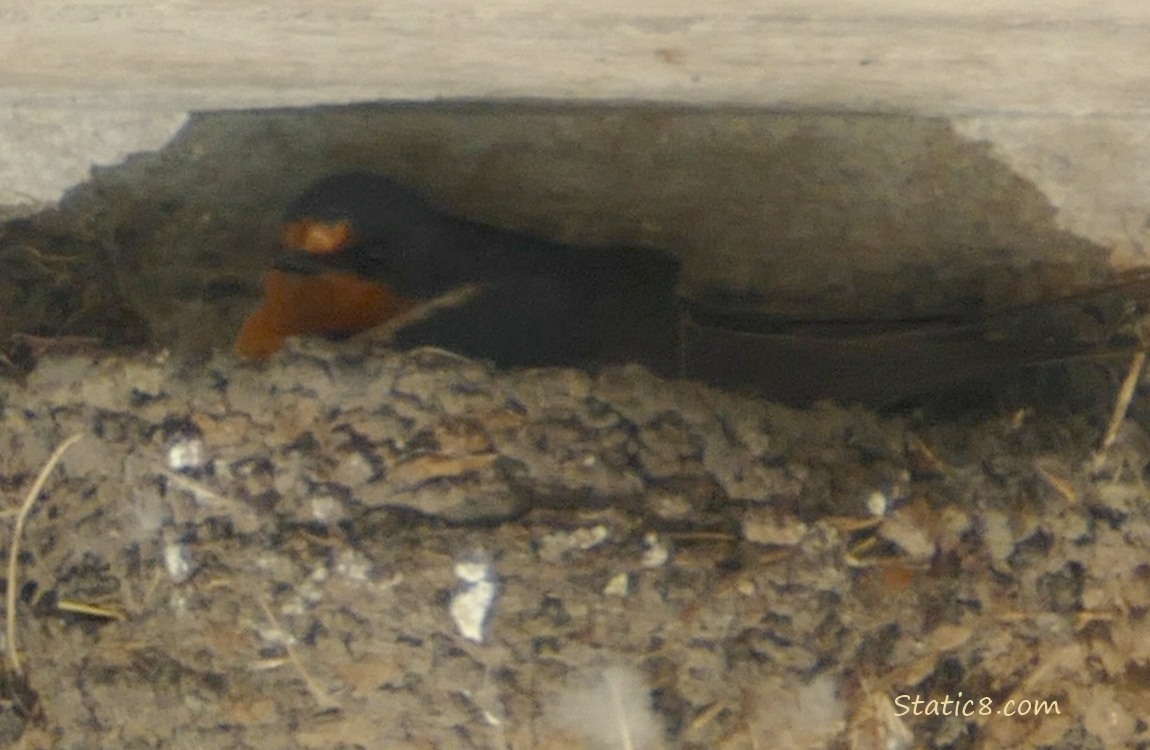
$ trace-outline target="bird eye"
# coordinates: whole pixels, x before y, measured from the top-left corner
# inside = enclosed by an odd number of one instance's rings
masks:
[[[312,220],[299,220],[285,223],[280,242],[284,248],[302,251],[315,254],[325,254],[334,253],[347,247],[353,242],[355,235],[350,223],[345,220],[333,222],[324,222]]]

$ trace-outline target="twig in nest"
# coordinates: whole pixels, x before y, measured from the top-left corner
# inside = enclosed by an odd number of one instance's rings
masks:
[[[16,640],[16,600],[19,587],[17,577],[17,566],[21,537],[26,520],[48,477],[67,450],[84,435],[75,434],[63,441],[50,456],[44,465],[27,494],[17,516],[10,547],[7,578],[6,603],[6,634],[9,658],[13,671],[17,675],[22,674],[22,666],[20,662]]]
[[[17,332],[12,334],[11,339],[14,343],[26,345],[36,356],[41,356],[47,353],[70,353],[98,346],[102,343],[100,338],[88,336],[41,336]]]
[[[1098,454],[1102,454],[1110,448],[1116,440],[1118,431],[1126,416],[1137,385],[1144,369],[1147,357],[1147,351],[1143,350],[1136,353],[1118,394],[1105,435],[1099,449]]]
[[[446,293],[414,307],[408,311],[364,332],[363,337],[379,343],[387,343],[403,328],[426,320],[441,310],[457,307],[472,299],[483,287],[478,284],[468,284],[453,289]]]
[[[280,624],[274,615],[268,603],[261,596],[258,602],[269,622],[275,630],[285,633],[282,643],[289,660],[303,679],[304,683],[322,711],[331,711],[340,709],[340,703],[328,694],[310,675],[292,645],[290,635]]]

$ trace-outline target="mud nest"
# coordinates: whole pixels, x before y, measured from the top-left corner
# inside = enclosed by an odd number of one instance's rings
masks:
[[[1144,478],[1150,438],[1131,421],[1107,455],[1092,457],[1104,413],[1087,419],[1018,412],[949,424],[824,405],[802,412],[655,376],[635,367],[502,373],[436,350],[384,355],[323,343],[294,347],[260,367],[218,356],[195,365],[151,356],[47,356],[22,384],[6,383],[0,396],[4,488],[17,497],[64,436],[81,433],[40,499],[24,535],[17,616],[27,685],[0,720],[5,740],[27,747],[384,747],[401,748],[1112,747],[1145,741],[1150,577],[1143,554],[1150,537]]]

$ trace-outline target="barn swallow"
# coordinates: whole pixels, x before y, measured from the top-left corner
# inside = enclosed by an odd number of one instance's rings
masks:
[[[267,277],[265,302],[244,324],[236,347],[246,358],[265,359],[290,335],[347,334],[393,320],[467,288],[468,294],[396,329],[391,342],[399,348],[435,346],[507,367],[638,362],[665,376],[684,376],[728,389],[753,391],[783,402],[802,404],[825,398],[883,406],[1031,364],[1056,361],[1109,348],[1110,330],[1084,336],[1081,315],[1062,313],[1048,305],[930,320],[827,322],[784,320],[758,312],[763,305],[722,295],[684,299],[677,295],[679,260],[665,251],[635,247],[574,247],[496,228],[449,214],[386,176],[354,172],[325,178],[309,186],[287,209],[281,242],[283,253]]]
[[[678,260],[668,253],[647,248],[584,248],[559,244],[469,221],[438,210],[416,193],[383,176],[352,172],[319,180],[287,207],[281,243],[285,251],[267,279],[265,304],[245,322],[236,347],[246,358],[266,358],[288,334],[353,333],[466,287],[475,289],[463,304],[443,308],[396,331],[393,342],[399,349],[430,345],[489,360],[502,367],[549,365],[581,366],[614,361],[637,361],[665,374],[674,370]]]

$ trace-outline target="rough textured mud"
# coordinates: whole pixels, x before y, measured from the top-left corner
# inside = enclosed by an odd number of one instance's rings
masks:
[[[28,684],[11,677],[0,732],[19,747],[448,748],[952,748],[1137,746],[1147,740],[1150,576],[1144,553],[1150,537],[1145,475],[1150,436],[1131,420],[1107,456],[1091,456],[1105,413],[1070,416],[1021,411],[949,423],[828,406],[796,411],[623,367],[592,374],[563,370],[504,373],[434,350],[401,355],[366,351],[355,344],[297,346],[257,368],[223,356],[194,364],[157,357],[79,354],[46,357],[23,384],[5,384],[0,395],[1,483],[14,506],[56,443],[82,432],[47,485],[25,533],[19,576],[18,638]]]

